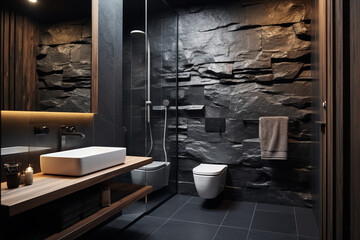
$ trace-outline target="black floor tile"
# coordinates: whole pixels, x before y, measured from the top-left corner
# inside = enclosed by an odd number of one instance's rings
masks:
[[[255,205],[255,203],[243,202],[233,202],[229,212],[226,217],[222,225],[229,226],[245,228],[249,228],[254,211]]]
[[[148,215],[153,216],[167,218],[171,217],[174,213],[186,203],[191,197],[191,196],[180,195],[176,195],[170,199],[162,205]]]
[[[199,204],[200,204],[205,208],[212,209],[217,208],[222,204],[225,202],[229,202],[227,203],[233,202],[230,200],[226,200],[220,196],[220,197],[213,199],[206,199],[199,197],[192,197],[189,201],[188,203]]]
[[[298,229],[298,234],[303,236],[318,237],[319,237],[318,229],[316,220],[312,209],[296,207],[295,210]]]
[[[226,227],[221,227],[217,233],[214,239],[215,240],[228,240],[232,239],[241,240],[246,240],[247,238],[248,230],[236,228]]]
[[[81,239],[91,240],[106,239],[114,239],[114,236],[121,233],[122,229],[128,225],[133,221],[140,215],[136,214],[126,214],[120,216],[116,219],[112,221],[93,232],[87,234],[82,238]]]
[[[297,240],[297,236],[288,234],[280,233],[267,232],[257,231],[251,230],[249,234],[248,240]]]
[[[256,209],[258,211],[263,211],[276,212],[285,213],[294,214],[294,207],[288,206],[277,205],[271,204],[258,203]]]
[[[194,195],[189,201],[189,203],[199,204],[203,204],[206,200],[206,199],[198,197],[194,197]]]
[[[155,240],[193,240],[233,240],[319,240],[317,226],[312,209],[266,204],[259,204],[247,202],[243,202],[218,199],[212,200],[208,200],[197,197],[186,196],[182,195],[176,195],[149,215],[142,218],[137,222],[125,231],[121,233],[121,230],[127,223],[136,218],[139,214],[125,214],[108,224],[91,235],[91,239],[100,239]],[[248,231],[251,224],[251,229],[248,233]],[[299,237],[296,237],[298,231]],[[125,218],[127,215],[129,219]]]
[[[166,219],[145,216],[133,225],[130,227],[124,232],[118,235],[114,238],[112,239],[116,239],[137,240],[144,240],[149,238],[166,220]]]
[[[230,201],[223,201],[218,208],[205,208],[202,204],[198,204],[188,203],[171,218],[175,219],[194,222],[205,223],[211,224],[220,225],[224,218],[230,206]]]
[[[190,223],[178,221],[169,220],[165,225],[160,228],[157,232],[153,234],[149,240],[211,240],[214,236],[218,228],[217,226],[208,225],[202,224]]]
[[[261,230],[265,231],[282,233],[297,234],[294,214],[289,214],[273,212],[256,211],[254,217],[251,228],[251,230]]]

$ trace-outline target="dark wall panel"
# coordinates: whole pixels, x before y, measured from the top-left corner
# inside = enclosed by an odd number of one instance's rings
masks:
[[[99,16],[98,39],[98,60],[98,114],[95,115],[94,124],[94,142],[96,145],[117,146],[121,145],[121,132],[118,128],[121,127],[121,111],[122,71],[121,67],[122,63],[122,56],[121,52],[122,44],[122,26],[121,22],[122,16],[122,0],[107,0],[105,1],[99,1]]]

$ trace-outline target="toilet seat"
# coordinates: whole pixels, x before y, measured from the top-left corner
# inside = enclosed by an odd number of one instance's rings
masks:
[[[223,165],[207,164],[200,164],[200,165],[194,168],[193,170],[193,174],[199,175],[212,176],[220,175],[222,173],[227,169],[227,165]]]

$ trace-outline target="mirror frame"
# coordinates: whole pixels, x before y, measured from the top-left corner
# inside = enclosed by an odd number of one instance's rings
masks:
[[[90,108],[87,113],[98,113],[98,40],[99,6],[99,0],[91,0],[91,32],[92,36],[91,43],[91,79],[90,102]],[[41,112],[47,112],[45,111],[31,110],[21,109],[23,110],[18,110],[2,109],[2,105],[0,111],[18,111]],[[2,68],[5,62],[1,61]],[[80,113],[79,111],[74,113]],[[3,83],[3,78],[2,81]]]
[[[91,8],[92,14],[91,20],[92,24],[92,67],[91,72],[92,70],[91,83],[91,97],[90,101],[91,101],[90,113],[97,113],[98,111],[98,30],[99,4],[99,0],[92,0],[91,4],[92,4]]]

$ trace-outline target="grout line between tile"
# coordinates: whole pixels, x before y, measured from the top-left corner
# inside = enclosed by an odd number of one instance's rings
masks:
[[[164,220],[168,219],[168,218],[156,216],[147,215],[143,217],[153,218],[164,219],[166,219]]]
[[[295,207],[293,207],[294,215],[296,230],[297,240],[299,240],[298,226],[297,223],[296,212]]]
[[[199,224],[203,225],[212,226],[218,227],[221,226],[217,224],[205,223],[203,222],[189,221],[177,219],[169,219],[169,220],[177,222],[191,223],[195,224]]]
[[[159,226],[147,239],[149,239],[163,227],[168,221],[182,209],[193,197],[190,198],[177,210],[168,218],[167,219],[164,223]]]
[[[232,202],[230,206],[229,207],[229,208],[226,213],[219,226],[218,227],[218,228],[213,237],[212,240],[214,240],[216,236],[224,222],[232,206],[233,202]]]
[[[222,224],[221,226],[223,227],[237,229],[248,230],[248,228],[243,227],[239,227],[227,225]]]
[[[258,209],[255,211],[260,212],[269,212],[273,213],[288,214],[293,214],[289,212],[284,212],[276,210],[270,210]]]
[[[249,227],[247,236],[246,240],[248,240],[249,239],[250,231],[251,230],[254,217],[257,206],[257,203],[255,203],[255,205],[252,217],[251,222]]]
[[[320,240],[319,239],[318,237],[309,236],[303,235],[299,235],[299,237],[304,237],[316,240]]]
[[[280,232],[269,231],[263,230],[253,229],[253,231],[258,232],[270,233],[277,234],[286,235],[293,236],[297,236],[295,234]]]

